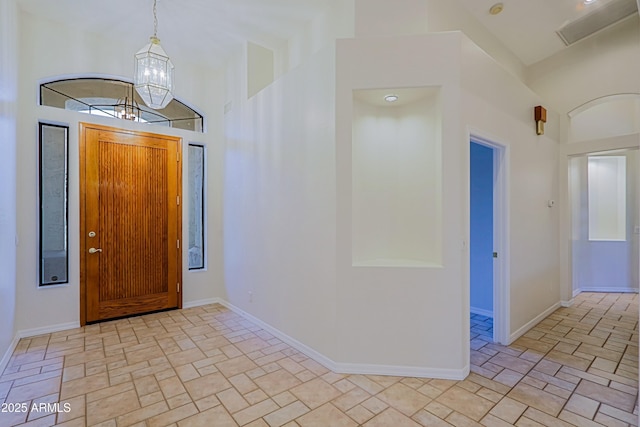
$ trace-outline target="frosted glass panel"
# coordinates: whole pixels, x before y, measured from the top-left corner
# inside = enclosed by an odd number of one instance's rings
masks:
[[[589,240],[626,240],[626,156],[589,156],[588,161],[588,201],[589,223]]]
[[[40,194],[40,286],[47,285],[68,283],[68,254],[67,241],[68,237],[67,210],[67,161],[68,127],[40,123],[39,147],[40,153],[40,180],[39,184]]]
[[[352,263],[357,266],[440,266],[442,262],[442,182],[441,159],[441,113],[439,88],[380,89],[354,91],[354,102],[352,145]],[[388,92],[398,96],[398,101],[391,103],[383,100]]]
[[[205,267],[204,260],[204,178],[205,174],[204,161],[204,147],[199,145],[194,145],[190,144],[188,148],[188,173],[189,195],[189,236],[188,259],[189,269],[201,269]]]

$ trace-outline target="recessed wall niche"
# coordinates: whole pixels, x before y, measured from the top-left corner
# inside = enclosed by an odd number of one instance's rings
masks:
[[[352,266],[417,267],[437,267],[442,265],[442,124],[441,91],[439,87],[353,90],[352,152]],[[394,95],[398,99],[390,103],[385,99],[389,95]]]

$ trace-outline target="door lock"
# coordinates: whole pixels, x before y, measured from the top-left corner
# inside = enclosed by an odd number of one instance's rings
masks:
[[[95,248],[91,247],[93,248],[89,248],[88,252],[91,254],[98,253],[98,252],[102,252],[102,249],[100,248]]]

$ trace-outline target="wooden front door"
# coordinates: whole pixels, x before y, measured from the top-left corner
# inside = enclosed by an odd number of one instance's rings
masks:
[[[181,279],[181,214],[180,201],[181,191],[180,138],[121,130],[82,122],[80,130],[80,204],[81,324],[172,308],[181,307],[180,283]]]

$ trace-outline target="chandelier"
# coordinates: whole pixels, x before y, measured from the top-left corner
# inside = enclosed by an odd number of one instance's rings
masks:
[[[153,36],[150,37],[150,43],[146,45],[135,54],[134,87],[147,106],[153,109],[163,109],[173,99],[174,79],[174,67],[170,59],[161,46],[160,41],[157,37],[157,25],[158,27],[156,4],[157,0],[154,0],[153,6],[154,28]]]
[[[140,122],[142,121],[141,116],[141,110],[138,104],[134,98],[133,88],[131,85],[131,90],[130,97],[126,94],[124,98],[119,98],[114,106],[114,112],[116,116],[121,119]]]

